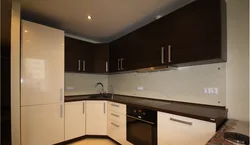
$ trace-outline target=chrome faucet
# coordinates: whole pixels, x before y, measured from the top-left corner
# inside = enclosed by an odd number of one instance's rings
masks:
[[[96,87],[99,85],[101,85],[102,89],[101,88],[100,94],[104,94],[105,93],[103,84],[100,82],[99,81],[96,85]]]
[[[114,93],[113,86],[112,85],[108,85],[112,88],[111,99],[115,98],[114,97]]]

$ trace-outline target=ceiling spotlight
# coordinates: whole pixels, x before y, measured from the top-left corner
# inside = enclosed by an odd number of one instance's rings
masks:
[[[25,33],[29,32],[27,31],[29,30],[24,30]]]
[[[89,20],[93,18],[89,15],[88,18]]]

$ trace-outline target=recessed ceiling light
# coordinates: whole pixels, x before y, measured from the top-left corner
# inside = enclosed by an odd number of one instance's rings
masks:
[[[27,31],[29,30],[24,30],[25,33],[29,32]]]
[[[88,18],[89,20],[93,18],[89,15]]]

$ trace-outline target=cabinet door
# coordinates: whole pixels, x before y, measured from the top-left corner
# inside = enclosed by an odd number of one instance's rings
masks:
[[[48,104],[50,105],[45,105],[29,106],[21,107],[21,139],[22,145],[50,145],[64,141],[64,105],[62,104]]]
[[[64,32],[60,30],[38,24],[22,20],[22,24],[21,33],[22,37],[21,52],[21,106],[30,105],[42,104],[55,103],[63,102],[64,74]]]
[[[93,69],[94,73],[108,73],[109,71],[109,44],[95,44],[94,52],[93,63]]]
[[[75,138],[85,135],[85,102],[83,101],[79,101],[81,102],[73,102],[65,103],[65,140],[69,140]]]
[[[86,101],[86,134],[89,135],[107,135],[107,102],[105,101]]]
[[[125,144],[127,142],[126,139],[126,122],[117,122],[113,120],[109,119],[108,120],[108,136],[110,137],[121,144]],[[126,115],[122,115],[124,116]],[[127,117],[123,117],[125,118]]]
[[[92,73],[94,72],[94,66],[93,68],[94,63],[93,60],[94,62],[93,56],[94,58],[94,44],[88,42],[82,41],[80,41],[80,50],[77,52],[81,54],[80,58],[81,62],[80,63],[81,68],[80,70],[81,72]]]
[[[81,72],[82,70],[82,58],[81,53],[82,53],[80,40],[77,40],[69,37],[65,37],[65,72]]]
[[[221,1],[219,0],[198,0],[170,14],[169,18],[171,25],[166,33],[171,33],[171,42],[167,44],[171,46],[171,62],[174,64],[182,63],[199,61],[212,59],[221,58],[222,43],[221,15],[221,11],[220,7]]]
[[[160,112],[158,112],[158,140],[161,140],[166,142],[172,145],[186,145],[188,141],[189,145],[203,145],[207,143],[212,137],[215,134],[216,130],[216,124],[214,123],[204,121],[185,117],[166,113]]]

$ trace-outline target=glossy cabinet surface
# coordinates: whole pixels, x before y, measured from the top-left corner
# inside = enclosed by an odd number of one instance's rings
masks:
[[[94,44],[94,50],[93,48],[94,53],[93,60],[93,73],[100,74],[104,74],[109,72],[109,44],[107,43],[102,43],[98,44]]]
[[[29,106],[21,107],[21,141],[22,145],[51,145],[60,142],[64,141],[64,104],[46,104],[48,105],[43,105]]]
[[[162,112],[158,112],[158,140],[164,141],[165,142],[171,145],[185,145],[188,143],[194,145],[202,145],[207,143],[213,136],[216,132],[216,123],[213,123],[199,120],[181,116],[165,113]]]
[[[86,135],[107,135],[107,102],[105,101],[86,101],[86,107],[85,105],[86,111]]]
[[[78,102],[71,102],[65,103],[65,140],[69,140],[75,138],[85,135],[85,113],[86,115],[85,109],[86,111],[85,105],[85,101],[80,101]]]
[[[64,84],[64,32],[60,30],[45,26],[35,23],[23,20],[22,19],[21,36],[21,84],[21,106],[54,103],[59,103],[64,101],[64,90],[63,92]]]

